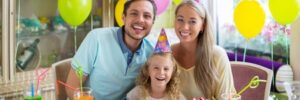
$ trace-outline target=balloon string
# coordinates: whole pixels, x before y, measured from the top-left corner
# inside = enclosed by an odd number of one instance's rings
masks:
[[[247,49],[248,41],[247,39],[246,41],[245,48],[244,49],[243,62],[245,62]]]
[[[235,51],[234,49],[235,55],[235,61],[237,61],[237,57],[238,49],[237,51],[238,47],[237,49],[238,36],[238,34],[239,33],[235,32]]]
[[[75,44],[74,49],[75,53],[74,51],[75,54],[77,50],[77,26],[74,26],[74,46]]]
[[[273,48],[274,50],[273,44],[273,40],[271,38],[271,53],[272,67],[272,71],[275,72],[274,65],[274,52]],[[273,86],[275,83],[275,77],[273,77],[272,82]]]
[[[285,41],[285,45],[287,54],[286,55],[286,64],[289,65],[289,50],[288,47],[289,49],[288,40],[288,34],[286,30],[286,27],[288,26],[284,25]]]
[[[91,15],[91,31],[93,28],[93,14],[91,13],[90,17]]]

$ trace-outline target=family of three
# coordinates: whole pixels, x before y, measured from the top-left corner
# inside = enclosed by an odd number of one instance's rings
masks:
[[[86,37],[73,58],[71,71],[68,76],[67,83],[72,86],[76,87],[80,87],[80,81],[84,82],[84,86],[92,88],[93,90],[92,94],[96,100],[121,100],[125,99],[132,100],[138,100],[142,99],[151,100],[189,100],[195,97],[203,97],[207,99],[219,99],[222,93],[235,92],[232,74],[230,64],[226,54],[225,50],[215,44],[210,18],[205,8],[200,4],[192,0],[185,0],[176,8],[175,15],[174,26],[175,32],[181,42],[172,45],[170,50],[159,52],[154,51],[153,45],[144,38],[149,34],[155,20],[156,12],[156,6],[153,0],[127,0],[125,4],[122,18],[125,26],[119,27],[101,28],[92,30]],[[83,69],[83,79],[81,80],[77,77],[76,72],[79,66],[75,63],[80,63]],[[73,96],[73,90],[67,90],[67,94],[71,99]]]

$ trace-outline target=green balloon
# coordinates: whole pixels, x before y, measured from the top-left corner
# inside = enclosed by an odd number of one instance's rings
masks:
[[[172,1],[176,4],[174,5],[179,5],[182,1],[183,0],[174,0]]]
[[[77,26],[83,23],[89,15],[91,11],[92,5],[92,0],[59,0],[58,2],[58,6],[59,12],[62,17],[69,25],[73,26]]]
[[[298,0],[269,0],[269,8],[272,15],[275,20],[279,23],[283,25],[290,24],[296,20],[299,15],[300,5]]]

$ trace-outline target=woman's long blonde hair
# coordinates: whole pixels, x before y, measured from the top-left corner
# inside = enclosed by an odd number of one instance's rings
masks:
[[[139,86],[141,86],[142,92],[142,96],[144,100],[145,100],[148,95],[149,97],[149,94],[148,93],[151,88],[151,79],[149,73],[149,66],[153,57],[156,56],[160,56],[164,57],[168,59],[171,59],[173,63],[173,70],[171,78],[166,87],[166,93],[169,100],[179,100],[180,93],[179,88],[179,71],[176,64],[175,65],[175,60],[171,53],[169,52],[167,53],[154,53],[147,61],[143,66],[137,78],[136,83]]]
[[[192,8],[201,16],[203,20],[203,24],[202,28],[203,28],[200,32],[197,39],[196,56],[196,60],[194,74],[195,81],[198,86],[198,88],[202,90],[204,94],[205,98],[212,99],[217,97],[217,93],[216,89],[219,83],[218,76],[218,74],[214,66],[213,59],[212,61],[213,53],[213,47],[215,44],[214,36],[212,28],[212,24],[210,18],[210,17],[203,5],[194,1],[195,0],[189,0],[181,3],[176,9],[175,14],[177,15],[179,9],[183,6],[188,6]]]

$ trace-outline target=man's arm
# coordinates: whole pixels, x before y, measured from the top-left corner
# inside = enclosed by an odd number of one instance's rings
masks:
[[[72,68],[71,68],[69,73],[68,76],[66,83],[71,86],[75,88],[79,88],[80,86],[80,81],[78,76],[77,78],[76,71]],[[66,87],[67,94],[70,99],[71,100],[73,100],[73,94],[74,90],[67,88]],[[84,81],[81,83],[84,83],[86,79],[86,76],[83,75],[82,81]]]

